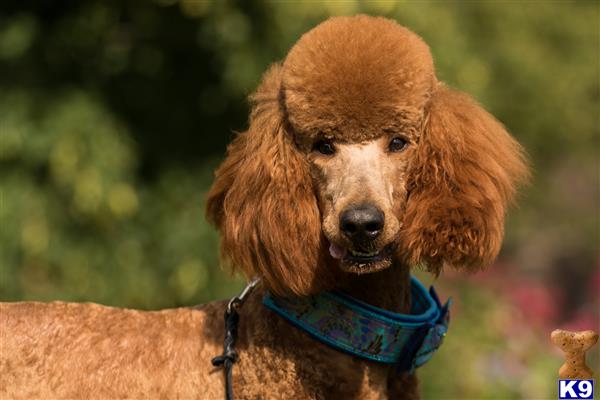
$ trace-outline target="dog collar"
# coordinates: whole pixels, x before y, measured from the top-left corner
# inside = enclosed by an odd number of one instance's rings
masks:
[[[448,329],[450,298],[443,307],[433,287],[428,291],[415,277],[411,277],[411,309],[410,314],[395,313],[367,304],[341,292],[333,291],[312,296],[287,298],[275,297],[266,292],[263,301],[265,306],[317,339],[334,348],[357,356],[378,362],[397,365],[398,370],[412,372],[430,359],[441,344]]]

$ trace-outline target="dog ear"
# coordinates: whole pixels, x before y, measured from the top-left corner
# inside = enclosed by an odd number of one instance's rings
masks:
[[[430,100],[409,181],[410,192],[404,217],[401,240],[411,265],[423,265],[437,275],[444,265],[474,269],[485,267],[493,262],[499,251],[503,237],[505,210],[512,201],[518,185],[527,179],[528,172],[522,147],[516,142],[499,122],[467,95],[449,89],[442,84],[437,85]]]
[[[232,269],[241,269],[249,279],[260,275],[265,286],[274,293],[305,295],[314,287],[322,248],[319,210],[313,188],[308,164],[295,145],[293,136],[286,130],[280,98],[281,66],[275,65],[267,71],[259,88],[251,97],[252,109],[248,131],[239,134],[229,146],[226,158],[216,172],[216,177],[207,199],[207,219],[220,230],[222,257],[231,264]]]

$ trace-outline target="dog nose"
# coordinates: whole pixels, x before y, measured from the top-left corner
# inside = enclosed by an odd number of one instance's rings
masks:
[[[376,239],[382,231],[384,224],[384,213],[378,208],[371,205],[362,205],[348,208],[341,213],[340,220],[340,228],[346,237],[354,242],[367,242]]]

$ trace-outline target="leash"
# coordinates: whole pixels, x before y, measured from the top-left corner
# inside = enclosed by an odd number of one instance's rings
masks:
[[[241,293],[230,300],[225,311],[224,317],[225,321],[225,334],[223,354],[212,359],[212,365],[216,367],[223,367],[225,375],[225,390],[226,400],[233,400],[232,373],[232,366],[238,359],[238,355],[234,348],[237,337],[237,331],[239,319],[238,311],[254,288],[261,279],[256,278],[248,283]]]
[[[263,298],[263,304],[293,325],[333,348],[359,357],[390,365],[395,365],[396,371],[412,373],[430,359],[442,343],[448,329],[450,300],[443,305],[432,286],[428,291],[415,277],[411,277],[411,309],[409,314],[396,313],[367,304],[340,292],[333,291],[306,297],[281,298],[272,296],[267,292]],[[240,294],[230,300],[225,311],[225,334],[223,354],[212,359],[213,366],[223,368],[225,375],[225,400],[233,400],[232,373],[233,364],[239,359],[234,347],[237,337],[239,317],[238,311],[259,281],[257,277],[249,283]]]

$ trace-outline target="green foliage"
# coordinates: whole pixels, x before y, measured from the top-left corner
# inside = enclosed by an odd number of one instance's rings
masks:
[[[203,222],[203,195],[210,181],[215,162],[207,162],[207,168],[191,172],[176,168],[165,169],[154,183],[143,185],[135,177],[137,149],[125,130],[97,100],[82,92],[69,91],[52,96],[52,100],[33,98],[22,92],[5,93],[0,108],[4,117],[2,161],[9,167],[2,173],[2,253],[0,289],[4,298],[60,299],[81,301],[92,300],[109,304],[153,308],[210,300],[220,294],[214,287],[222,287],[216,252],[217,244],[215,232]]]
[[[243,131],[248,112],[245,97],[255,88],[268,64],[281,59],[301,34],[330,15],[366,13],[391,17],[423,36],[432,49],[439,79],[473,95],[514,133],[530,154],[535,177],[509,220],[502,262],[541,282],[563,286],[565,302],[555,323],[571,320],[568,310],[591,308],[599,299],[584,295],[581,283],[590,280],[598,254],[598,186],[597,181],[599,85],[598,3],[590,2],[507,2],[265,1],[252,2],[171,0],[126,2],[85,0],[77,3],[5,2],[0,9],[0,299],[95,301],[106,304],[149,309],[192,304],[230,296],[242,283],[227,276],[219,267],[217,234],[203,218],[204,197],[233,130]],[[498,300],[472,282],[448,286],[447,291],[458,294],[460,309],[445,348],[423,372],[426,398],[525,398],[551,396],[559,360],[537,337],[548,335],[527,325],[516,340],[500,332],[514,310],[506,299]],[[527,361],[516,364],[508,355],[516,353]],[[457,353],[464,365],[456,365]]]

